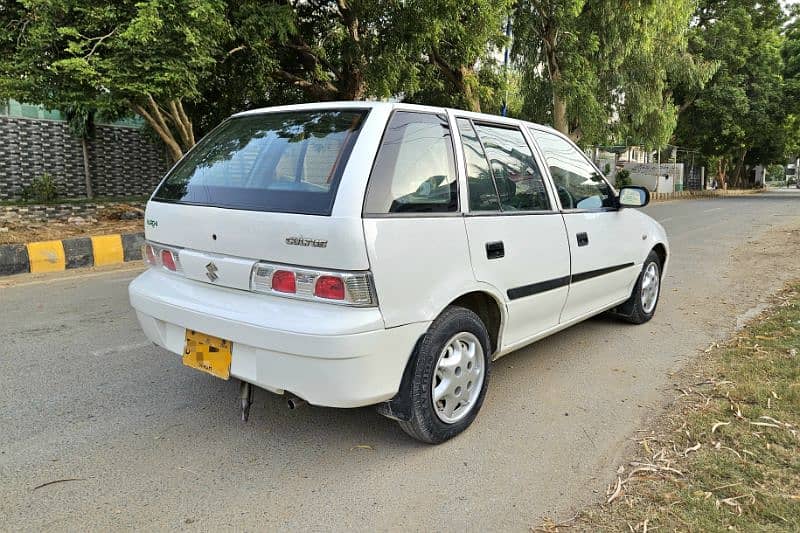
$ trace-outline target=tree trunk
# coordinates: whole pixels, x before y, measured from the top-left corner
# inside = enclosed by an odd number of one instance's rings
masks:
[[[436,47],[432,47],[430,51],[430,61],[433,64],[464,98],[470,111],[481,112],[480,98],[474,87],[470,84],[470,78],[475,76],[474,70],[470,67],[461,65],[456,68],[448,64],[440,54]]]
[[[460,80],[459,87],[471,111],[480,113],[481,111],[482,113],[479,95],[474,86],[470,82],[470,77],[475,75],[474,71],[470,68],[461,66],[460,71]]]
[[[723,189],[727,189],[727,182],[726,165],[727,167],[726,161],[724,157],[720,157],[717,163],[716,180],[717,178],[718,186]]]
[[[543,39],[546,52],[548,74],[551,83],[553,106],[553,128],[567,136],[570,134],[567,116],[567,103],[560,91],[561,77],[559,61],[556,55],[556,47],[555,38],[552,34],[552,32],[548,32]]]
[[[733,184],[735,188],[742,188],[744,182],[742,174],[744,173],[744,162],[748,150],[745,147],[742,151],[738,161],[734,168],[733,179]]]
[[[342,23],[347,31],[352,47],[350,56],[345,60],[343,68],[339,75],[339,84],[343,87],[342,96],[348,100],[362,100],[366,93],[366,83],[364,74],[367,64],[367,60],[362,48],[361,39],[361,23],[351,7],[349,0],[337,0],[337,6]]]
[[[567,108],[566,101],[558,95],[555,84],[553,86],[553,128],[566,135],[569,135],[569,126],[567,118]]]
[[[90,167],[88,145],[86,137],[81,137],[81,142],[83,159],[84,173],[86,196],[89,199],[93,198],[93,192],[91,180],[91,176]]]
[[[363,100],[366,93],[366,85],[363,73],[358,67],[353,67],[346,75],[345,85],[341,97],[345,100]]]
[[[169,110],[162,108],[151,95],[147,95],[147,109],[143,105],[133,104],[132,109],[148,123],[159,136],[166,145],[172,161],[176,162],[182,158],[183,154],[195,145],[195,137],[193,131],[193,126],[183,108],[181,101],[177,99],[169,100],[168,105]]]

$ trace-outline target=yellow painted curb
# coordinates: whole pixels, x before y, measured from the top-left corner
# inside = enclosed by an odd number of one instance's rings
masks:
[[[114,235],[96,236],[91,237],[94,260],[94,266],[99,266],[120,263],[124,262],[124,254],[121,236],[118,234]]]
[[[52,272],[65,270],[65,254],[62,242],[61,240],[28,243],[26,246],[28,251],[30,267],[30,272],[34,273],[43,272]]]

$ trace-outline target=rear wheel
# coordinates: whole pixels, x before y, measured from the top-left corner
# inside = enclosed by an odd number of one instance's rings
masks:
[[[399,421],[400,426],[411,436],[426,443],[436,444],[448,440],[464,430],[472,423],[481,407],[487,389],[491,354],[488,334],[485,325],[473,311],[459,307],[449,307],[435,320],[418,346],[413,376],[410,382],[411,416],[408,421]]]
[[[655,252],[651,251],[644,263],[642,270],[629,300],[616,309],[616,313],[626,321],[636,324],[641,324],[650,320],[655,313],[660,295],[661,267],[660,259]]]

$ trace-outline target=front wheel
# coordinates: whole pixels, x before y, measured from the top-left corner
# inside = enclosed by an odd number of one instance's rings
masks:
[[[418,346],[413,377],[410,384],[411,416],[408,421],[398,421],[403,430],[415,439],[428,443],[437,444],[448,440],[466,429],[475,418],[483,402],[488,384],[491,354],[489,338],[485,325],[473,311],[459,307],[449,307],[435,320]]]
[[[652,250],[645,261],[639,277],[629,300],[617,308],[617,314],[627,321],[634,324],[642,324],[648,321],[654,316],[660,295],[661,263],[657,254]]]

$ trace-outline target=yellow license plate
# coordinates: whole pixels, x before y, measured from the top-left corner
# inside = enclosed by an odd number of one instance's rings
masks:
[[[232,342],[191,330],[186,329],[185,346],[183,357],[183,364],[226,380],[230,378],[230,369],[232,357]]]

